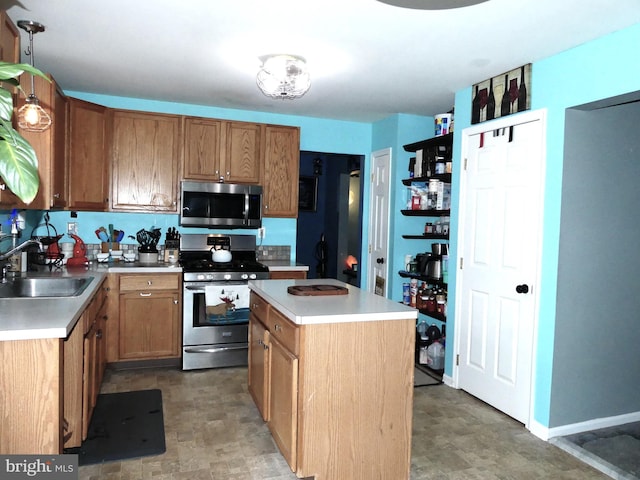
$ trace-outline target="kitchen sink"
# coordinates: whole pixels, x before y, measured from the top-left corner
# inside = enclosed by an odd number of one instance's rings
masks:
[[[34,277],[30,278],[16,278],[0,285],[0,298],[30,298],[53,297],[73,297],[81,295],[93,279],[93,277]]]

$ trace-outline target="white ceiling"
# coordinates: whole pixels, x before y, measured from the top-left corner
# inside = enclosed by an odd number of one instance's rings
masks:
[[[490,0],[475,6],[446,10],[427,11],[394,7],[374,0],[108,0],[0,0],[0,4],[14,21],[24,19],[42,22],[47,30],[34,36],[35,65],[52,74],[65,91],[77,91],[287,114],[370,122],[398,113],[432,115],[452,109],[454,92],[527,63],[532,63],[598,37],[640,22],[640,0]],[[304,97],[294,100],[273,100],[262,95],[255,84],[259,56],[271,53],[288,53],[307,57],[313,85]],[[28,35],[21,30],[23,46],[28,46]]]

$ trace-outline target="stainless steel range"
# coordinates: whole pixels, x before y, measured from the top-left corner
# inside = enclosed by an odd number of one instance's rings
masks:
[[[268,268],[256,260],[256,240],[254,235],[193,234],[183,234],[180,239],[179,259],[183,270],[183,347],[182,366],[183,370],[247,365],[248,345],[249,293],[248,283],[249,279],[265,279],[269,277]],[[231,261],[214,261],[214,259],[228,260],[229,254],[219,250],[227,250],[231,257]]]

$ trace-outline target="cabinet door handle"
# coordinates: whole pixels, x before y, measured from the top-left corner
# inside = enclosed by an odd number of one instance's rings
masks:
[[[178,300],[176,299],[174,299],[173,302],[176,306],[178,304]]]
[[[101,339],[103,336],[103,334],[102,329],[101,329],[96,332],[96,337],[97,339]]]
[[[142,297],[149,297],[153,294],[151,293],[141,292],[138,294]]]
[[[53,193],[53,198],[58,199],[60,198],[60,194],[59,193],[55,193],[54,195]]]
[[[279,324],[275,324],[274,328],[276,332],[281,331],[282,329],[282,328]]]
[[[152,284],[152,280],[148,280],[147,282],[148,286],[151,286]]]

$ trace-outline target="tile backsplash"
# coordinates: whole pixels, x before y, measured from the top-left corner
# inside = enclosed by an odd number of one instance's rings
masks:
[[[291,248],[288,244],[283,246],[259,246],[257,249],[257,257],[258,261],[279,260],[288,261],[290,260]]]

